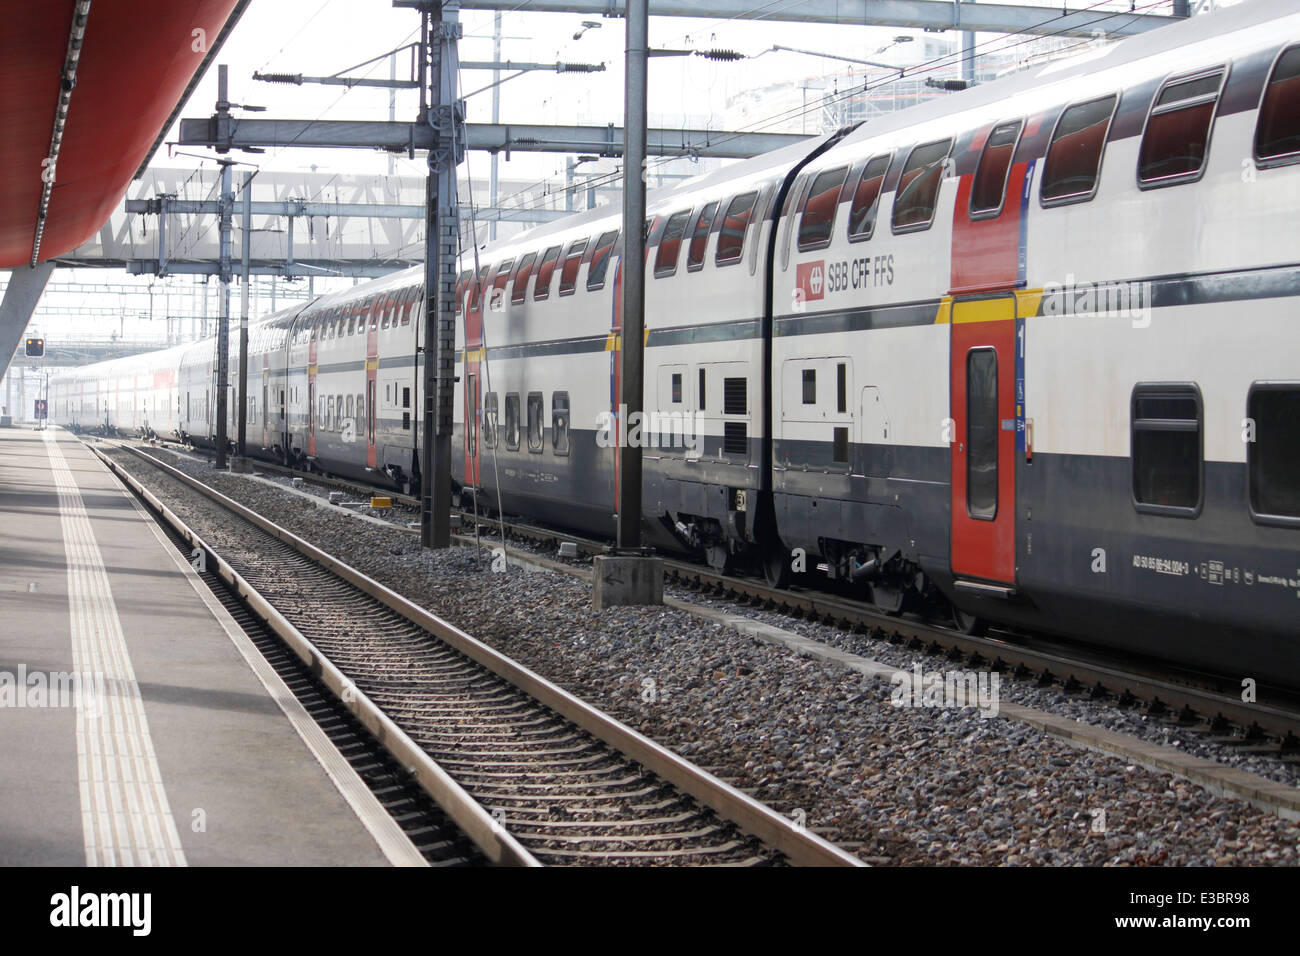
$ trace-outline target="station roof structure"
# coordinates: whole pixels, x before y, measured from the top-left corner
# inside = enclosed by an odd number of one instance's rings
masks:
[[[67,252],[89,239],[115,210],[132,179],[155,151],[184,101],[247,6],[250,0],[95,0],[0,0],[0,131],[0,269],[34,265]],[[53,176],[43,173],[54,164]]]

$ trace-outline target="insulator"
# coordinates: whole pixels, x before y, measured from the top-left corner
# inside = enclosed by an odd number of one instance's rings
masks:
[[[712,61],[736,61],[747,58],[745,55],[734,50],[728,49],[712,49],[696,51],[696,55]]]

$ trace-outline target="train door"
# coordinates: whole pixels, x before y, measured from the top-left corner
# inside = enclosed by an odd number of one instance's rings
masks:
[[[263,352],[262,384],[262,445],[264,449],[270,447],[271,405],[269,401],[270,379],[269,359],[270,355],[269,350]]]
[[[309,331],[308,360],[307,446],[308,457],[313,459],[317,456],[316,435],[318,426],[317,403],[317,376],[318,372],[317,353],[317,330],[314,324]]]
[[[378,353],[378,338],[379,314],[384,302],[383,297],[372,297],[365,305],[361,314],[361,321],[366,323],[366,406],[365,413],[367,442],[366,459],[366,467],[373,470],[377,467],[376,428],[376,418],[377,376],[379,364]]]
[[[1016,298],[1009,293],[997,296],[954,301],[951,313],[951,480],[952,500],[951,565],[957,579],[974,579],[1006,597],[1015,583],[1015,455],[1017,420]]]

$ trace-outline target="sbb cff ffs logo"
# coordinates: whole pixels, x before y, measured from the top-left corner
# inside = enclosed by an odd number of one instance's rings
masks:
[[[25,353],[26,357],[43,357],[45,352],[45,340],[42,338],[27,338],[25,341]]]
[[[796,271],[796,284],[802,301],[820,300],[824,298],[826,287],[826,277],[824,260],[798,264]]]

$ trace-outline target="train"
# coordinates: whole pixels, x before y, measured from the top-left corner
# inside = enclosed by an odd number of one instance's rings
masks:
[[[652,546],[787,585],[793,572],[820,575],[890,613],[938,609],[967,632],[998,622],[1254,682],[1300,686],[1300,231],[1300,16],[1283,0],[1255,0],[1043,65],[651,191],[646,226],[643,428],[619,417],[623,253],[619,210],[601,206],[461,254],[457,283],[453,485],[463,501],[594,535],[614,535],[621,441],[642,442],[644,537]],[[412,269],[280,311],[251,325],[246,419],[249,453],[407,491],[420,485],[423,269]],[[209,445],[215,440],[215,343],[211,340],[61,373],[50,385],[50,416],[60,425],[166,436]]]

